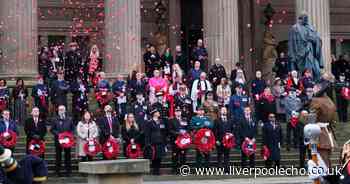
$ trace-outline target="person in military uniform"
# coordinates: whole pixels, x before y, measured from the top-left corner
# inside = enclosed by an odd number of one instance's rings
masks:
[[[280,167],[280,163],[281,155],[280,151],[281,149],[281,145],[283,142],[283,138],[282,129],[281,125],[277,122],[276,123],[276,118],[275,114],[271,113],[268,118],[269,118],[269,121],[264,123],[263,130],[263,146],[265,146],[269,150],[271,155],[270,156],[265,162],[265,167],[269,168],[272,167],[272,162],[276,163],[275,164],[275,167]]]
[[[230,97],[229,108],[230,114],[236,119],[242,119],[243,117],[244,108],[248,106],[250,101],[248,96],[247,96],[243,90],[243,86],[241,85],[237,85],[235,88],[235,94]]]
[[[64,75],[63,73],[59,73],[58,75],[58,79],[55,81],[54,82],[52,86],[51,93],[50,98],[51,96],[51,100],[55,108],[56,111],[58,107],[60,105],[68,106],[67,105],[67,95],[70,89],[70,87],[68,83],[64,80]]]
[[[192,100],[187,93],[187,89],[186,85],[181,85],[179,88],[179,94],[175,96],[175,106],[178,107],[182,109],[182,113],[181,113],[183,118],[187,120],[188,122],[191,120],[193,112],[193,109]]]
[[[74,124],[76,125],[82,116],[85,111],[88,110],[89,102],[88,96],[89,90],[88,85],[85,83],[79,78],[78,78],[76,82],[73,83],[70,87],[70,91],[71,91],[73,95],[72,100],[72,109]]]
[[[189,121],[182,117],[182,108],[178,107],[176,107],[175,112],[175,117],[169,121],[169,133],[170,141],[172,149],[172,155],[173,169],[173,173],[177,173],[177,169],[178,169],[183,165],[186,163],[186,158],[187,150],[185,149],[180,149],[175,143],[176,140],[179,135],[183,134],[188,132],[189,128]]]
[[[230,149],[223,146],[223,137],[228,133],[232,134],[236,137],[236,125],[232,118],[229,117],[227,108],[225,107],[221,107],[220,110],[220,115],[218,119],[214,121],[214,134],[216,138],[217,157],[218,163],[218,167],[224,167],[227,172],[229,169],[229,163],[230,157],[229,159]]]
[[[133,113],[135,117],[135,119],[141,130],[142,132],[143,130],[145,125],[148,120],[149,119],[148,114],[150,107],[144,96],[144,93],[140,92],[138,92],[136,96],[136,101],[132,104],[129,107],[129,108],[128,112]]]
[[[58,107],[58,116],[53,119],[51,128],[51,132],[54,136],[55,145],[56,153],[56,173],[58,176],[62,176],[61,173],[61,168],[62,152],[64,152],[65,162],[66,176],[69,177],[71,173],[72,169],[71,164],[71,149],[73,148],[62,148],[59,142],[58,138],[60,133],[66,132],[70,132],[73,134],[75,129],[74,126],[72,118],[68,117],[66,113],[66,108],[63,104]]]
[[[216,92],[216,88],[220,83],[222,78],[227,77],[226,71],[223,65],[219,64],[220,60],[219,58],[216,58],[215,63],[216,64],[212,65],[209,71],[208,78],[211,83],[212,83],[213,87],[213,88]]]
[[[155,94],[157,95],[156,96],[157,100],[153,105],[152,103],[152,109],[156,108],[160,113],[161,117],[161,119],[165,122],[163,123],[167,123],[167,122],[169,118],[169,111],[170,105],[169,101],[167,101],[163,95],[164,95],[163,92],[159,92]]]
[[[245,107],[244,110],[243,117],[239,119],[238,126],[238,133],[237,137],[238,141],[239,144],[237,145],[241,146],[244,140],[245,141],[247,139],[253,140],[253,142],[255,142],[257,134],[257,128],[258,124],[252,115],[250,107]],[[249,164],[250,168],[254,168],[255,166],[255,154],[252,154],[252,155],[248,157],[244,154],[243,150],[241,150],[241,165],[242,167],[246,167],[247,165],[246,160],[249,159]]]
[[[36,85],[32,88],[31,96],[33,97],[34,105],[34,106],[39,108],[40,112],[40,115],[42,119],[46,119],[47,114],[49,109],[49,90],[48,86],[44,84],[44,80],[42,76],[38,76],[37,79],[38,80]]]
[[[75,42],[73,42],[69,44],[70,49],[66,54],[65,61],[64,59],[65,65],[65,70],[64,74],[65,80],[69,83],[70,83],[74,82],[77,78],[82,76],[83,66],[82,58],[80,54],[77,50],[78,48],[78,44]]]
[[[166,125],[162,120],[160,111],[156,108],[153,108],[150,113],[152,117],[150,121],[146,124],[144,132],[145,134],[145,140],[144,157],[151,160],[151,164],[152,172],[153,175],[159,175],[160,171],[161,161],[165,154],[166,135],[166,129],[167,129]]]
[[[205,116],[205,112],[203,107],[198,107],[196,112],[197,114],[196,116],[192,117],[190,124],[190,130],[195,134],[199,129],[206,128],[213,130],[214,126],[214,124],[208,116]],[[200,152],[197,148],[196,153],[196,165],[199,167],[203,166],[208,168],[210,159],[210,154],[208,153],[204,153]]]
[[[26,156],[19,161],[14,158],[12,151],[1,146],[0,147],[0,183],[9,184],[38,184],[47,182],[48,170],[47,165],[45,161],[37,156],[29,155]]]
[[[348,88],[348,90],[350,86],[348,81],[344,80],[346,79],[344,74],[340,74],[339,76],[339,80],[336,81],[335,86],[336,96],[336,100],[337,110],[340,123],[341,122],[347,122],[348,118],[347,116],[348,110],[348,99],[346,99],[342,93],[343,88]]]

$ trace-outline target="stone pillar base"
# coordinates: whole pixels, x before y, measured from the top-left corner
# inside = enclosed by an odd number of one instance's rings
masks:
[[[149,160],[145,159],[122,159],[120,160],[99,161],[89,162],[83,162],[79,163],[79,172],[88,174],[88,184],[116,184],[114,183],[123,184],[143,184],[143,174],[150,172],[149,164]]]

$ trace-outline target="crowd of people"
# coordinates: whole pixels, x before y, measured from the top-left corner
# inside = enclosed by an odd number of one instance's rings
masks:
[[[0,80],[0,109],[2,116],[0,123],[0,134],[7,142],[3,145],[15,152],[15,144],[9,144],[10,137],[19,136],[18,126],[23,126],[27,139],[27,154],[36,154],[45,160],[42,144],[46,140],[47,129],[53,134],[56,148],[56,173],[61,176],[62,153],[64,153],[66,176],[71,174],[71,151],[76,147],[76,154],[83,162],[98,159],[98,154],[102,153],[102,159],[117,159],[119,149],[128,158],[146,158],[152,161],[153,174],[160,174],[161,164],[166,152],[172,152],[173,170],[175,174],[178,168],[186,163],[188,149],[196,149],[196,166],[210,166],[211,155],[216,148],[217,154],[217,166],[228,169],[231,161],[229,152],[236,151],[241,153],[241,167],[255,167],[257,131],[261,129],[262,141],[262,155],[266,163],[266,167],[280,166],[281,148],[299,150],[300,158],[300,167],[305,167],[307,147],[304,143],[303,127],[307,123],[305,118],[309,113],[311,99],[326,92],[330,94],[335,90],[339,121],[344,122],[348,120],[347,116],[350,64],[342,58],[332,64],[336,82],[331,82],[326,74],[320,79],[315,80],[311,70],[300,71],[290,70],[288,60],[282,52],[273,69],[275,77],[273,81],[264,79],[261,72],[257,70],[254,80],[248,80],[242,63],[238,62],[232,71],[226,71],[217,58],[212,66],[208,67],[208,53],[201,39],[188,57],[182,50],[181,46],[177,46],[174,56],[169,48],[161,56],[153,45],[148,45],[144,55],[145,73],[134,71],[127,78],[119,74],[111,84],[102,71],[102,60],[96,45],[92,46],[89,54],[82,54],[76,42],[69,45],[69,50],[65,52],[61,45],[42,49],[39,56],[39,77],[30,94],[23,80],[19,79],[11,93],[4,79]],[[99,110],[93,111],[89,107],[91,99],[89,94],[94,94]],[[30,117],[26,117],[29,97],[33,97],[33,106]],[[68,93],[72,93],[72,103],[67,102]],[[72,105],[72,112],[68,114],[68,104]]]

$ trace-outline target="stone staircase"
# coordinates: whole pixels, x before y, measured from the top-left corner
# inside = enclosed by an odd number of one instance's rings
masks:
[[[52,134],[48,133],[46,137],[46,149],[45,160],[47,161],[49,172],[49,177],[52,182],[67,183],[74,181],[74,183],[86,183],[86,177],[78,173],[78,160],[75,155],[75,149],[72,150],[72,158],[73,172],[72,177],[68,178],[56,178],[55,171],[55,151],[53,139]],[[338,123],[335,128],[338,147],[334,151],[331,157],[332,162],[334,166],[338,164],[342,145],[350,138],[350,123]],[[299,167],[299,150],[291,148],[291,151],[286,151],[286,147],[282,147],[281,158],[281,167],[292,167],[290,166]],[[161,172],[163,179],[170,177],[168,180],[179,178],[180,179],[183,177],[175,176],[171,176],[171,152],[170,150],[162,161]],[[17,142],[18,142],[14,154],[17,159],[23,158],[25,154],[25,135],[22,128],[20,128],[20,135]],[[261,143],[262,142],[261,129],[259,129],[259,134],[257,138],[257,142],[256,167],[264,167],[264,161],[260,155]],[[230,154],[230,165],[234,164],[236,166],[240,166],[240,152],[237,150],[232,150]],[[187,164],[194,167],[195,161],[195,149],[189,149],[187,156]],[[91,92],[89,96],[90,100],[89,109],[97,109],[97,103]],[[217,164],[217,160],[216,151],[211,152],[210,166],[214,166]],[[158,177],[151,176],[147,176],[145,180],[159,180]],[[286,134],[286,127],[285,123],[282,123],[284,137]],[[125,159],[122,152],[118,159]],[[31,109],[32,105],[31,100],[30,100],[28,109]],[[68,102],[71,102],[71,94],[68,97]],[[68,105],[68,109],[70,112],[71,105]],[[230,176],[230,178],[235,177],[240,177],[238,176]],[[95,160],[101,159],[100,157]]]
[[[341,149],[341,145],[350,137],[350,124],[337,124],[336,128],[336,132],[337,140],[339,147],[335,149],[335,151],[331,158],[332,162],[334,165],[338,164]],[[45,160],[47,161],[49,172],[50,177],[53,178],[55,177],[55,151],[53,139],[52,135],[49,133],[46,138],[46,149]],[[282,155],[281,166],[286,167],[292,167],[290,166],[298,167],[299,161],[299,155],[298,150],[292,148],[290,151],[286,151],[285,146],[282,149]],[[14,155],[18,159],[22,158],[25,154],[25,138],[23,130],[21,130],[21,134],[18,140]],[[171,175],[171,152],[168,152],[162,162],[162,166],[161,171],[162,175]],[[82,181],[84,181],[85,177],[78,173],[78,160],[75,155],[75,149],[73,149],[72,154],[73,173],[73,177],[77,178],[81,178]],[[261,135],[259,135],[257,139],[257,147],[258,147],[256,159],[256,167],[264,167],[264,161],[260,155],[261,141]],[[230,156],[230,163],[239,166],[240,162],[240,152],[236,150],[232,150]],[[195,162],[195,149],[190,149],[188,153],[187,162],[189,166],[194,166]],[[212,151],[211,158],[210,162],[212,166],[215,166],[217,162],[216,151]],[[125,159],[124,155],[120,153],[119,159]],[[101,158],[96,158],[97,161]],[[281,126],[285,127],[284,125]]]

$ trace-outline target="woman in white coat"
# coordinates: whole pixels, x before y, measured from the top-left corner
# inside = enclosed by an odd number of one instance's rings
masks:
[[[78,155],[81,159],[81,161],[92,161],[92,157],[86,155],[86,154],[84,150],[84,146],[87,142],[87,141],[95,139],[97,142],[98,138],[98,128],[96,123],[92,120],[91,115],[89,111],[86,111],[83,116],[82,120],[78,123],[77,128],[77,136],[78,134],[77,142],[78,146],[77,147],[77,151]]]

